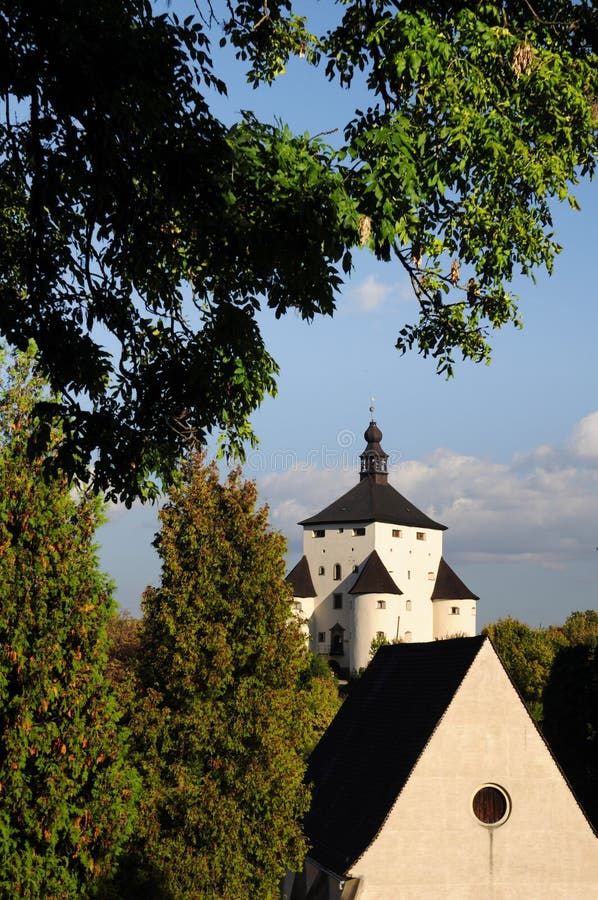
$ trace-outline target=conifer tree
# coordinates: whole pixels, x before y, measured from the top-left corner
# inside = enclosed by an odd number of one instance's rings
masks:
[[[99,572],[93,539],[102,512],[98,500],[75,494],[66,477],[46,471],[47,456],[32,458],[27,448],[34,423],[33,406],[46,394],[43,383],[31,375],[32,354],[20,357],[4,377],[0,402],[0,897],[5,898],[68,898],[101,895],[101,881],[112,871],[119,849],[133,827],[136,775],[124,758],[124,736],[119,730],[119,713],[106,680],[106,624],[112,608],[110,582]],[[59,434],[52,435],[50,446],[57,445]]]
[[[158,768],[158,774],[145,771],[154,791],[153,815],[144,816],[147,836],[146,857],[161,874],[159,896],[183,900],[267,898],[278,896],[278,883],[286,868],[300,865],[305,849],[300,822],[309,801],[303,783],[305,734],[311,723],[303,691],[297,690],[309,666],[304,640],[291,613],[290,588],[284,583],[284,538],[268,529],[267,508],[256,508],[256,487],[235,469],[221,485],[215,465],[206,465],[201,454],[191,453],[181,480],[161,514],[161,531],[155,542],[162,560],[162,586],[146,591],[143,603],[145,618],[141,641],[145,687],[158,692],[161,719],[156,731],[147,730],[153,749],[145,752]]]

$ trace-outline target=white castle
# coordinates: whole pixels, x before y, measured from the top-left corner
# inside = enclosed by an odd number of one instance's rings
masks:
[[[382,433],[373,419],[364,434],[367,445],[361,456],[360,480],[356,486],[317,514],[300,522],[304,529],[303,556],[287,577],[293,588],[296,613],[306,622],[311,651],[326,657],[334,668],[344,674],[356,672],[368,664],[373,639],[424,642],[452,636],[473,636],[476,632],[476,604],[478,597],[469,590],[442,557],[442,543],[445,526],[434,521],[412,504],[388,483],[387,456],[381,446]]]

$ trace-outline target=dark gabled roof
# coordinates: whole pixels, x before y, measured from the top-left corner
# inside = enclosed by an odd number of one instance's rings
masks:
[[[479,597],[470,591],[463,582],[450,567],[442,557],[439,564],[435,583],[431,598],[433,600],[449,600],[470,599],[478,601]]]
[[[418,527],[440,530],[446,530],[446,526],[434,521],[412,504],[388,483],[379,483],[372,477],[366,477],[340,498],[312,517],[306,519],[298,524],[305,526],[349,522],[371,522],[375,521],[399,525]]]
[[[362,570],[354,584],[348,593],[355,594],[366,594],[373,593],[396,594],[400,595],[403,593],[396,584],[375,550],[368,557]]]
[[[298,597],[316,597],[316,592],[311,575],[308,562],[305,554],[287,575],[285,580],[293,586],[293,596]]]
[[[310,757],[306,778],[313,786],[312,806],[305,822],[306,835],[311,846],[309,856],[322,866],[343,876],[372,842],[405,784],[415,764],[460,685],[486,638],[473,637],[423,643],[389,645],[382,647],[352,690]]]

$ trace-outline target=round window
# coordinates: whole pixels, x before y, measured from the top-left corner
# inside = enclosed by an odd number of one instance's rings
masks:
[[[511,808],[511,804],[509,796],[505,790],[494,784],[486,784],[477,790],[473,797],[472,804],[473,813],[480,823],[489,826],[496,826],[504,823],[510,815]]]

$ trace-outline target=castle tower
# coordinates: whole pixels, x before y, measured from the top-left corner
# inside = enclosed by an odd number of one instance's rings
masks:
[[[379,639],[420,642],[457,634],[471,636],[476,632],[476,596],[463,583],[443,559],[442,542],[445,526],[433,520],[403,497],[388,481],[387,455],[381,447],[382,433],[373,418],[364,434],[366,446],[361,456],[360,479],[352,489],[317,514],[302,521],[304,556],[288,577],[294,588],[296,604],[301,602],[308,624],[310,647],[314,653],[325,656],[343,673],[355,672],[368,664],[372,640]]]

